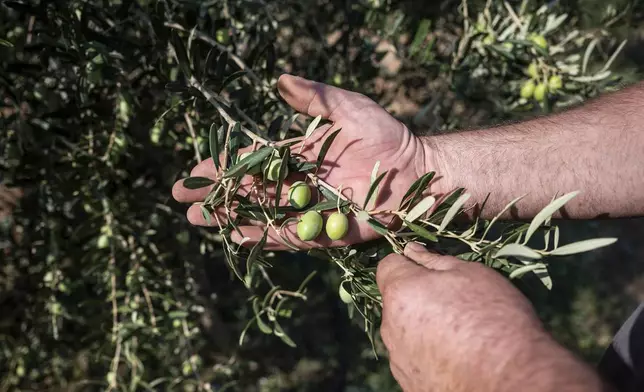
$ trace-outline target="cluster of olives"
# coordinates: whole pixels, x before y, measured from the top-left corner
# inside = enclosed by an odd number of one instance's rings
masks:
[[[303,241],[311,241],[318,237],[321,232],[324,225],[322,216],[319,212],[312,210],[305,213],[300,219],[297,225],[297,235]],[[273,153],[269,158],[248,169],[247,174],[252,175],[256,175],[263,173],[265,179],[271,181],[278,181],[282,165],[286,164],[283,160],[277,153]],[[310,203],[312,191],[309,185],[302,181],[297,181],[290,186],[288,193],[288,199],[290,204],[297,209],[303,209]],[[331,240],[341,240],[347,233],[349,224],[347,216],[340,212],[335,212],[328,217],[325,228],[328,236]],[[240,160],[244,159],[252,153],[246,152],[240,155]],[[288,176],[288,165],[284,171],[282,180]]]
[[[310,241],[316,239],[320,234],[324,224],[322,215],[318,212],[312,210],[305,213],[300,219],[297,225],[297,234],[301,241]],[[347,216],[340,212],[335,212],[328,217],[325,227],[326,233],[331,240],[341,240],[347,233],[349,224]],[[292,184],[288,193],[288,198],[291,205],[296,208],[301,209],[307,206],[311,199],[311,189],[306,183],[299,181]]]
[[[548,93],[554,93],[562,88],[563,84],[561,76],[555,74],[546,79],[545,76],[542,80],[537,63],[533,62],[527,67],[526,74],[532,78],[524,83],[521,88],[520,95],[522,98],[529,99],[533,98],[539,102],[543,102],[546,98]]]

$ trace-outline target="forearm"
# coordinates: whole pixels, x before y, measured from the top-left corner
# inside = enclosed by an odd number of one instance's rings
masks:
[[[613,388],[604,383],[592,369],[558,344],[549,337],[544,339],[533,345],[531,349],[526,349],[514,356],[498,375],[496,382],[492,390],[497,391],[504,391],[547,392],[551,391],[566,392],[612,392]]]
[[[581,193],[567,205],[565,213],[569,218],[591,218],[606,214],[611,217],[644,215],[644,83],[599,98],[580,107],[561,113],[524,122],[485,130],[447,134],[426,138],[428,156],[432,157],[430,164],[440,174],[436,184],[443,191],[463,186],[479,203],[490,193],[483,215],[487,217],[495,215],[510,201],[519,196],[526,195],[513,212],[514,218],[528,218],[533,216],[555,196],[577,190]]]

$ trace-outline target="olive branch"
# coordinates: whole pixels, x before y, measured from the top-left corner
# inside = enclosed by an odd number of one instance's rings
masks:
[[[365,222],[384,239],[361,246],[348,246],[308,250],[310,255],[329,259],[340,269],[342,277],[338,289],[339,296],[348,306],[351,317],[356,312],[361,316],[363,327],[373,344],[381,313],[382,300],[375,281],[377,261],[390,252],[402,253],[407,242],[420,242],[442,253],[452,255],[467,262],[479,262],[504,273],[511,279],[518,279],[531,272],[549,289],[553,286],[548,271],[549,258],[589,251],[615,243],[615,238],[591,239],[559,246],[559,227],[552,224],[552,215],[579,193],[573,192],[560,196],[546,206],[529,222],[498,227],[502,215],[522,198],[513,199],[494,219],[484,220],[479,217],[485,206],[485,201],[479,206],[477,215],[472,220],[462,219],[470,196],[461,187],[438,199],[427,192],[436,172],[429,172],[417,179],[405,193],[397,210],[374,210],[368,208],[379,192],[379,185],[388,172],[380,172],[380,162],[375,163],[367,196],[362,204],[345,196],[340,188],[326,182],[317,175],[334,140],[341,129],[334,130],[325,139],[315,162],[306,162],[299,153],[293,153],[290,149],[300,143],[300,151],[321,120],[319,116],[311,121],[302,137],[274,142],[260,135],[260,126],[192,75],[182,42],[177,36],[171,45],[195,99],[203,98],[214,107],[225,123],[217,129],[213,122],[209,134],[209,149],[218,172],[216,180],[204,177],[189,177],[183,181],[184,188],[195,189],[213,186],[200,206],[205,222],[218,225],[226,261],[232,272],[252,293],[250,300],[255,315],[241,332],[239,344],[242,344],[249,328],[255,325],[263,333],[275,335],[292,347],[296,344],[286,333],[279,321],[292,315],[287,303],[291,299],[307,300],[306,285],[316,272],[311,273],[296,290],[286,290],[273,282],[268,273],[271,265],[264,249],[270,229],[278,234],[284,243],[295,252],[301,250],[284,236],[284,227],[291,222],[304,222],[304,218],[294,217],[336,209],[341,215],[353,214],[359,222]],[[291,173],[302,173],[321,197],[315,205],[298,208],[282,203],[283,180]],[[238,226],[243,218],[265,224],[263,236],[248,250],[241,245],[251,240],[245,237],[238,246],[231,241],[230,235],[234,230],[241,234]],[[253,175],[253,182],[248,196],[239,195],[242,177]],[[382,216],[396,217],[402,223],[396,228],[384,224],[377,218]],[[543,237],[544,248],[535,249],[528,244],[539,232]],[[244,137],[248,138],[254,149],[250,152],[238,156]],[[275,186],[275,198],[271,203],[263,186],[273,182]],[[313,240],[321,232],[321,216],[312,236],[303,240]],[[235,119],[231,113],[235,113],[248,127]],[[294,122],[295,117],[285,125],[287,131]],[[224,216],[217,214],[223,208]]]

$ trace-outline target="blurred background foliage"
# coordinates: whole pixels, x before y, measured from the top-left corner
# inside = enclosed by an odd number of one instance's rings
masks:
[[[641,79],[644,5],[634,0],[580,0],[541,2],[369,0],[361,1],[335,0],[123,0],[43,1],[4,1],[0,6],[0,88],[2,95],[0,150],[0,390],[49,391],[119,390],[376,391],[396,390],[381,343],[375,342],[380,361],[374,358],[369,341],[347,316],[347,309],[337,296],[338,273],[323,260],[289,253],[274,255],[274,273],[286,287],[296,287],[313,270],[319,271],[307,288],[307,300],[291,304],[292,317],[284,327],[298,347],[292,348],[274,337],[250,328],[241,347],[238,336],[253,314],[245,287],[233,279],[224,262],[216,232],[187,224],[184,207],[170,199],[172,182],[187,175],[197,160],[208,156],[207,136],[211,123],[222,124],[213,108],[192,102],[192,92],[178,83],[181,73],[168,47],[174,31],[187,46],[195,70],[241,112],[261,124],[261,131],[278,138],[281,124],[293,114],[276,95],[275,82],[280,73],[288,72],[368,94],[421,135],[478,127],[558,110]],[[551,293],[521,283],[556,338],[591,362],[596,361],[620,324],[644,297],[642,220],[565,222],[562,240],[612,235],[620,238],[619,245],[552,264],[550,271],[555,285]],[[520,97],[521,88],[530,78],[525,69],[532,61],[544,65],[535,82],[547,81],[553,73],[563,77],[563,85],[542,101]],[[565,13],[566,19],[554,31],[543,34],[548,45],[545,51],[525,44],[526,33],[543,33],[552,21]],[[503,33],[513,22],[526,29]]]

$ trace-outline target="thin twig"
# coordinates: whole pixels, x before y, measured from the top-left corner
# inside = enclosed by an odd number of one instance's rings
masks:
[[[195,157],[198,163],[201,163],[202,160],[201,155],[199,149],[196,133],[195,133],[191,118],[190,117],[188,113],[189,112],[184,112],[184,117],[190,134],[192,139],[192,142],[195,153]]]

